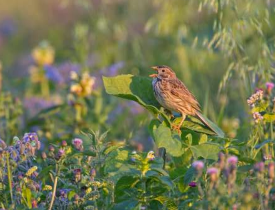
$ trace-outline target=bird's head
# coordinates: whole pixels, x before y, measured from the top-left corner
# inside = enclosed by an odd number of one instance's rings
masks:
[[[152,69],[153,69],[158,72],[156,73],[158,74],[153,74],[149,76],[153,78],[165,79],[172,78],[176,77],[176,75],[173,70],[170,67],[163,65],[159,66],[153,66]]]

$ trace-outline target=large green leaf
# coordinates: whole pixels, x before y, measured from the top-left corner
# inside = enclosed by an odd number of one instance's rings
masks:
[[[107,93],[113,95],[130,100],[136,101],[137,102],[144,107],[155,114],[158,114],[159,112],[158,108],[160,108],[160,106],[153,94],[153,91],[151,81],[153,81],[149,78],[133,76],[134,75],[119,75],[121,76],[111,77],[103,77],[103,80],[105,88]]]
[[[159,125],[159,126],[160,127],[154,128],[153,133],[154,139],[156,143],[156,145],[160,148],[162,147],[166,149],[167,153],[168,153],[173,156],[180,156],[184,153],[184,149],[182,148],[182,144],[178,135],[172,135],[171,130],[167,127],[163,125]]]
[[[210,143],[204,143],[199,145],[191,146],[191,150],[195,158],[197,158],[201,157],[205,159],[209,159],[216,160],[218,159],[218,154],[221,150],[220,146],[216,144]]]

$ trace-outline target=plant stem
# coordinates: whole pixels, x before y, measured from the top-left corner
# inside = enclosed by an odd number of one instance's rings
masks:
[[[10,166],[9,157],[9,153],[7,153],[6,156],[7,167],[8,177],[8,181],[10,194],[12,205],[14,202],[13,203],[13,198],[12,183],[12,178]]]
[[[56,176],[55,177],[53,190],[50,204],[49,210],[51,210],[53,206],[55,198],[56,191],[58,179],[58,165],[56,165]]]

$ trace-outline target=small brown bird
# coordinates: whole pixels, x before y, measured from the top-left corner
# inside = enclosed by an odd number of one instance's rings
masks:
[[[155,97],[160,104],[166,109],[170,111],[174,111],[182,114],[182,119],[179,125],[172,127],[176,130],[180,132],[180,129],[187,115],[196,116],[208,127],[212,130],[201,114],[200,111],[200,106],[198,102],[191,92],[187,89],[185,85],[177,78],[175,73],[170,67],[163,65],[159,66],[153,66],[152,68],[157,71],[157,74],[150,75],[150,77],[154,78],[152,82]]]

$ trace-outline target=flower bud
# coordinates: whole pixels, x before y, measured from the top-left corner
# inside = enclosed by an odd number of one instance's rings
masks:
[[[49,151],[52,152],[54,152],[55,148],[51,145],[49,147]]]
[[[63,146],[61,147],[66,147],[67,145],[67,143],[64,139],[61,144]]]
[[[43,160],[45,160],[47,158],[47,154],[44,152],[43,151],[41,155]]]

